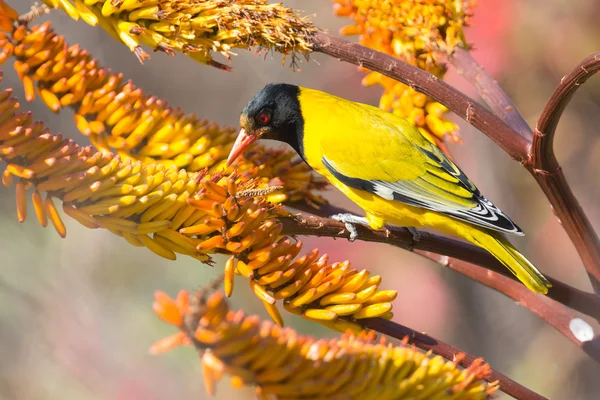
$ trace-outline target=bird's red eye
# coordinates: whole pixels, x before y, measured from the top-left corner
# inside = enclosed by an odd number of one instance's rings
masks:
[[[267,125],[270,121],[270,115],[268,111],[262,111],[257,115],[256,120],[260,125]]]

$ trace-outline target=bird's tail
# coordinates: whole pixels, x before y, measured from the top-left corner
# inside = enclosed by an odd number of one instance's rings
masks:
[[[540,272],[537,268],[533,265],[521,254],[516,250],[512,244],[499,233],[480,230],[475,231],[477,232],[472,232],[472,238],[475,243],[489,252],[496,258],[520,280],[526,287],[535,292],[546,294],[551,284]]]

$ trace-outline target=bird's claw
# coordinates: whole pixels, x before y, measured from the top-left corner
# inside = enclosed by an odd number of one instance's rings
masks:
[[[345,228],[350,234],[348,239],[351,243],[356,240],[358,236],[358,231],[357,233],[356,225],[368,225],[368,221],[363,217],[361,217],[351,214],[340,213],[342,214],[336,214],[331,216],[330,218],[338,221],[344,223]]]
[[[345,223],[346,231],[347,229],[350,234],[350,235],[348,239],[351,242],[355,241],[358,236],[358,233],[356,228],[354,224],[350,223]]]
[[[413,227],[406,227],[407,230],[411,233],[413,242],[416,243],[420,241],[422,237],[421,233],[415,228]]]

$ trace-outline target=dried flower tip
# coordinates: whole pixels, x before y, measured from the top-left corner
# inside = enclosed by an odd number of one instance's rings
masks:
[[[238,198],[255,197],[259,197],[259,196],[263,197],[281,190],[285,187],[282,186],[270,186],[265,188],[249,189],[244,190],[234,195]]]
[[[18,17],[18,22],[21,24],[26,24],[30,23],[36,19],[40,17],[50,13],[51,9],[45,4],[41,4],[35,1],[31,7],[30,11]]]
[[[331,328],[344,331],[349,328],[361,330],[355,320],[383,316],[389,312],[396,295],[396,291],[379,291],[380,277],[371,277],[368,271],[352,269],[348,261],[329,264],[327,254],[320,257],[317,249],[296,259],[302,249],[302,243],[285,236],[281,237],[282,226],[274,217],[292,217],[290,213],[278,206],[270,204],[265,197],[240,197],[240,193],[254,192],[252,180],[237,182],[231,179],[220,185],[214,183],[221,178],[216,174],[214,178],[205,177],[202,182],[202,188],[196,197],[186,201],[205,216],[192,225],[178,230],[182,234],[203,237],[197,249],[204,252],[217,252],[235,254],[225,264],[225,294],[230,296],[233,289],[233,274],[241,275],[250,280],[250,286],[277,324],[283,325],[283,321],[276,305],[276,300],[283,300],[285,309],[304,318],[322,323]]]
[[[213,60],[212,53],[219,53],[229,59],[232,54],[231,49],[257,47],[266,51],[276,51],[286,55],[291,54],[294,63],[296,59],[296,52],[308,54],[311,50],[309,37],[316,29],[307,19],[298,16],[290,9],[280,4],[269,4],[264,0],[234,0],[225,2],[210,0],[127,0],[120,1],[110,0],[42,0],[47,4],[55,8],[60,8],[77,21],[80,18],[92,26],[99,25],[115,38],[125,44],[138,58],[141,62],[150,56],[141,48],[142,44],[159,51],[172,55],[177,51],[184,53],[196,61],[224,70],[230,70],[228,66]]]
[[[464,35],[463,28],[468,25],[476,2],[472,0],[387,0],[382,4],[380,0],[335,0],[337,15],[351,17],[356,23],[350,27],[343,28],[342,33],[350,35],[361,34],[361,43],[367,46],[397,57],[438,75],[445,67],[443,63],[445,57],[450,55],[456,46],[468,47]]]

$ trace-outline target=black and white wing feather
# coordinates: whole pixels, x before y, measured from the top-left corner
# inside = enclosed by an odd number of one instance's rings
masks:
[[[433,144],[429,145],[418,146],[420,151],[426,158],[426,173],[414,180],[397,180],[393,181],[383,180],[363,179],[346,175],[337,168],[334,162],[323,156],[322,161],[325,166],[334,177],[349,187],[366,191],[388,200],[392,200],[438,212],[483,227],[510,234],[523,235],[523,231],[507,216],[497,207],[479,192],[477,188],[461,170]]]

